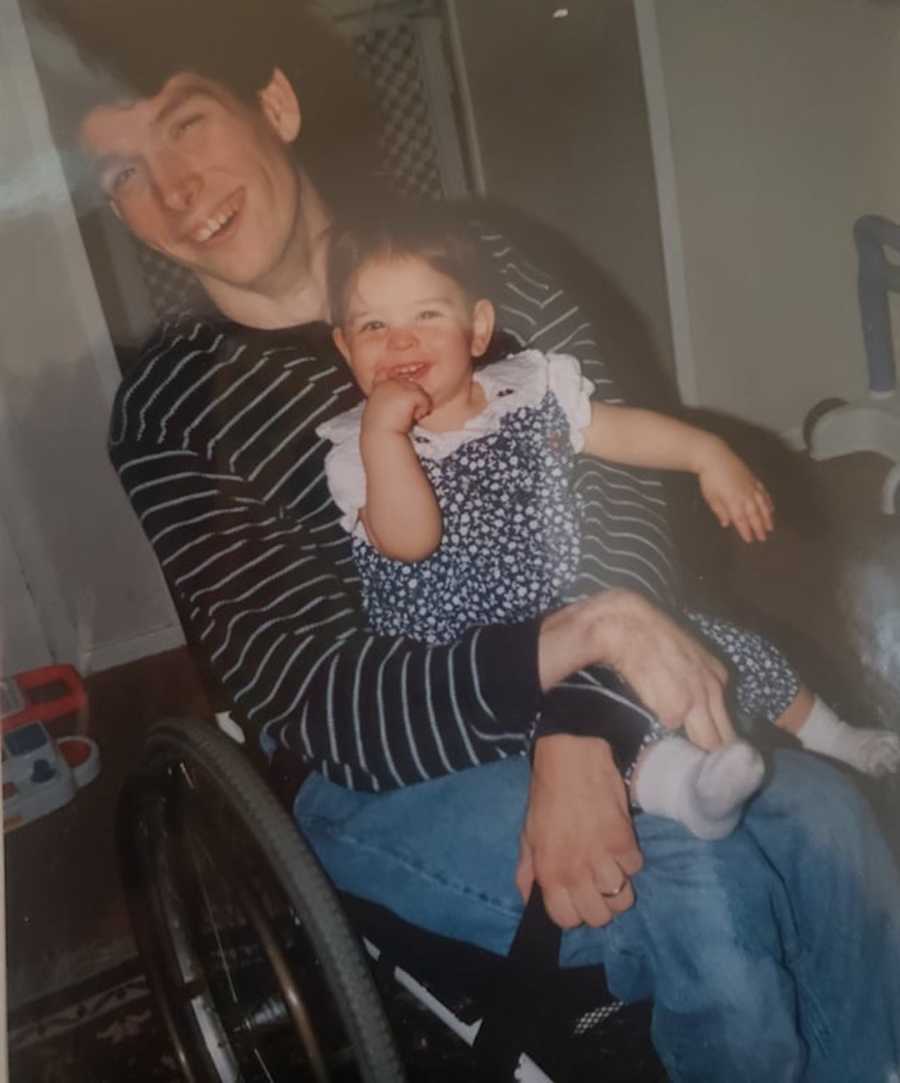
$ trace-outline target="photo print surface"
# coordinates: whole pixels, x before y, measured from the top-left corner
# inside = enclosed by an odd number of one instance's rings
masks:
[[[363,399],[331,336],[327,275],[329,231],[377,206],[435,208],[475,231],[500,334],[485,371],[525,349],[575,356],[598,397],[676,416],[727,443],[772,496],[775,529],[751,544],[717,523],[691,470],[596,464],[582,447],[570,452],[581,586],[552,600],[555,614],[576,596],[630,593],[695,643],[695,610],[765,637],[852,737],[837,729],[803,758],[839,761],[838,778],[875,818],[858,836],[895,861],[898,789],[889,742],[861,749],[857,731],[900,732],[900,574],[897,539],[900,439],[891,323],[900,212],[895,47],[900,14],[892,4],[756,4],[610,0],[562,5],[535,0],[341,0],[266,6],[223,0],[204,56],[189,54],[202,35],[181,34],[166,74],[201,84],[198,110],[161,98],[142,9],[95,0],[0,0],[2,337],[0,455],[6,913],[7,1039],[11,1079],[38,1082],[247,1077],[246,1056],[277,1080],[322,1058],[329,1072],[351,1046],[340,999],[305,974],[311,949],[285,884],[268,876],[251,829],[203,758],[222,711],[244,735],[235,752],[317,856],[349,901],[323,904],[370,938],[365,893],[292,802],[299,786],[374,798],[442,791],[432,811],[403,813],[402,841],[429,856],[447,836],[476,844],[475,797],[452,796],[530,750],[564,735],[595,748],[596,687],[553,696],[540,682],[546,613],[482,617],[453,645],[379,633],[366,606],[350,533],[324,473],[328,445],[315,428]],[[545,1078],[663,1079],[678,1039],[675,1024],[651,1047],[647,990],[586,949],[611,991],[573,1013],[583,1044],[540,1038]],[[472,1054],[362,977],[377,1006],[356,1054],[392,1078],[468,1079]],[[518,923],[519,829],[532,830],[525,791],[502,859],[505,923],[494,941],[443,899],[425,916],[367,869],[368,899],[416,924],[503,955]],[[641,875],[596,835],[598,899],[584,908],[544,884],[550,917],[621,922],[641,901]],[[744,838],[795,740],[744,708],[733,667],[722,709],[766,761],[766,778],[731,840]],[[262,44],[285,66],[287,93],[255,75],[231,89],[221,57]],[[873,1064],[897,1041],[892,979],[878,977],[881,1008],[864,1022]],[[582,663],[615,671],[644,710],[656,656],[649,646],[635,675],[605,644]],[[656,867],[616,765],[609,784],[627,839]],[[700,640],[710,671],[734,666],[728,641]],[[300,988],[321,1037],[304,1045],[292,987]],[[158,920],[191,928],[187,948],[151,939]],[[437,981],[454,971],[449,1000],[469,973],[452,955],[437,955]],[[868,905],[891,909],[892,886],[860,886]],[[248,173],[246,147],[263,148],[266,169]],[[378,1038],[384,1008],[397,1032],[395,1046]],[[176,143],[168,116],[190,127],[192,142]],[[173,107],[160,121],[140,111],[148,100]],[[112,111],[90,136],[83,123],[97,108]],[[157,943],[160,967],[148,966],[138,944]],[[419,1058],[422,1032],[438,1048],[434,1062]],[[541,454],[559,451],[556,421]],[[646,504],[622,513],[632,488]],[[820,859],[827,876],[841,839]],[[437,825],[414,843],[414,823]],[[802,1025],[784,1028],[802,1046]]]

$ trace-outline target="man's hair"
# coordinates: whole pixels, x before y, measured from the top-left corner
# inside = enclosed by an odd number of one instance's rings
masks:
[[[487,295],[493,283],[483,262],[479,245],[470,228],[462,224],[458,213],[446,205],[405,200],[382,201],[337,223],[333,231],[328,267],[328,289],[333,323],[340,325],[345,318],[347,298],[357,271],[371,261],[399,259],[411,257],[422,259],[431,267],[455,281],[472,302]]]
[[[53,121],[58,141],[72,145],[85,114],[98,105],[152,97],[175,75],[185,71],[220,83],[248,105],[257,106],[257,93],[269,83],[275,68],[280,66],[296,91],[302,111],[302,130],[297,144],[299,158],[329,199],[349,181],[372,175],[377,156],[373,146],[379,123],[349,47],[325,19],[314,13],[308,0],[32,0],[33,11],[42,29],[41,40],[51,41],[50,31],[74,44],[84,66],[95,76],[91,89],[82,85],[74,101],[59,101]]]

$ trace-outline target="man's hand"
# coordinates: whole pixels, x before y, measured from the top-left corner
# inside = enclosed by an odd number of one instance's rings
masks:
[[[549,917],[560,926],[568,929],[583,923],[596,927],[608,923],[615,915],[628,909],[635,900],[629,878],[641,868],[642,860],[632,828],[624,786],[605,740],[556,734],[540,738],[536,743],[531,786],[516,878],[517,886],[526,902],[535,878],[540,883]]]
[[[626,613],[600,616],[594,628],[595,636],[612,666],[634,690],[641,702],[669,729],[684,729],[691,742],[705,750],[712,750],[736,739],[736,735],[725,704],[724,693],[728,675],[724,665],[700,644],[698,640],[660,610],[638,595],[631,595],[626,606]]]
[[[721,440],[713,438],[704,446],[705,454],[697,470],[702,495],[722,527],[733,526],[744,542],[764,541],[774,527],[774,504],[766,488],[743,461]]]
[[[375,384],[365,406],[362,419],[362,430],[369,435],[378,432],[408,434],[416,423],[429,414],[433,407],[431,399],[423,389],[413,382],[396,379],[389,379]]]
[[[736,738],[723,698],[728,676],[725,667],[690,634],[650,602],[633,592],[616,588],[561,609],[543,620],[539,641],[539,676],[545,691],[576,670],[595,663],[614,668],[632,688],[640,701],[669,729],[684,729],[691,742],[708,751]]]

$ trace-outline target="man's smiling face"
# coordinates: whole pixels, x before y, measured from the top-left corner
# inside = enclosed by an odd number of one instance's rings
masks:
[[[202,282],[214,288],[217,282],[263,293],[303,242],[300,224],[300,177],[288,151],[300,128],[299,106],[287,81],[277,68],[269,85],[259,93],[259,108],[251,108],[219,83],[184,72],[171,78],[154,97],[130,103],[101,105],[87,114],[80,127],[81,146],[94,163],[100,184],[120,218],[138,238],[170,258],[194,271]]]

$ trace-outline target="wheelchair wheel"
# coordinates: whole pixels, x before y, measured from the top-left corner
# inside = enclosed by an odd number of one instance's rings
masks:
[[[284,1080],[326,1083],[403,1083],[404,1076],[369,968],[331,885],[291,819],[240,750],[207,723],[181,720],[159,723],[147,737],[144,763],[127,781],[120,800],[117,819],[119,857],[135,934],[162,1019],[172,1040],[180,1071],[188,1083],[277,1083]]]

